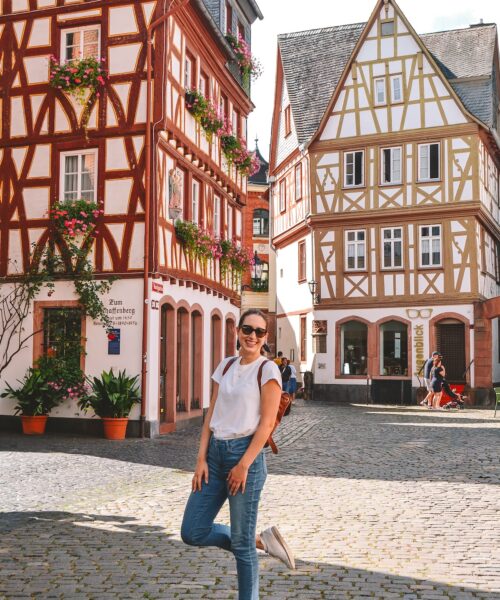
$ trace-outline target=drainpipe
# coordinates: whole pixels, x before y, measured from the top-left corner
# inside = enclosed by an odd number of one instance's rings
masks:
[[[145,172],[145,193],[144,216],[145,227],[144,244],[143,298],[142,352],[140,433],[141,437],[145,437],[145,428],[147,401],[146,386],[148,356],[147,358],[148,329],[149,287],[150,229],[151,189],[151,170],[152,158],[151,154],[152,122],[152,54],[153,35],[156,28],[166,22],[168,18],[189,2],[189,0],[170,0],[169,9],[160,17],[151,23],[147,30],[147,58],[146,62],[147,76],[147,105],[145,151],[146,155]],[[165,61],[167,56],[167,47],[165,53]]]

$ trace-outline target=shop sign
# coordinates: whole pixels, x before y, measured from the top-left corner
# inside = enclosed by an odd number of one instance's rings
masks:
[[[161,282],[153,281],[152,284],[152,291],[155,292],[162,294],[163,294],[163,283]]]
[[[416,369],[416,375],[426,358],[424,351],[424,324],[414,324],[413,340],[414,350]]]

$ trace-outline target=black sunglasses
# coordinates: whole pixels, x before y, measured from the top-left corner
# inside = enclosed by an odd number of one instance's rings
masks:
[[[255,333],[257,338],[263,338],[267,333],[267,329],[259,328],[261,327],[254,328],[249,325],[242,325],[241,327],[241,331],[242,331],[244,335],[251,335],[254,331]]]

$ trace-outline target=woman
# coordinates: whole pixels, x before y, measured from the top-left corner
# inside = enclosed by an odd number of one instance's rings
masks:
[[[239,358],[224,358],[213,374],[213,391],[210,405],[203,425],[197,462],[192,482],[192,491],[186,506],[180,535],[185,543],[196,546],[214,546],[233,552],[236,562],[238,578],[239,600],[259,600],[258,548],[281,560],[291,568],[295,568],[294,557],[275,526],[256,536],[256,525],[259,500],[267,474],[265,458],[262,450],[273,428],[281,397],[281,377],[278,367],[262,355],[267,339],[267,324],[264,314],[255,308],[242,313],[237,329]],[[226,499],[229,503],[231,527],[213,522]],[[259,390],[258,374],[263,361],[260,385]]]
[[[429,400],[429,408],[440,408],[440,404],[442,395],[443,384],[443,380],[445,376],[445,369],[442,363],[440,356],[435,358],[433,362],[433,366],[430,373],[431,379],[430,383],[432,391],[432,396]]]
[[[292,373],[289,363],[289,359],[283,356],[279,369],[281,373],[282,386],[283,392],[290,392],[289,387],[289,383]]]
[[[291,374],[288,386],[288,393],[290,394],[291,398],[291,402],[293,403],[295,399],[295,394],[297,387],[297,375],[295,366],[294,366],[290,361],[289,366],[291,370]]]

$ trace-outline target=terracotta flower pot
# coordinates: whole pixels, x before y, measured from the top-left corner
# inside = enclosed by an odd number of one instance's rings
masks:
[[[48,416],[47,415],[37,416],[27,416],[21,415],[21,418],[23,433],[27,435],[43,435],[45,432],[46,424]]]
[[[121,440],[125,439],[127,426],[128,422],[128,418],[102,418],[104,429],[104,435],[106,439],[117,440]]]

